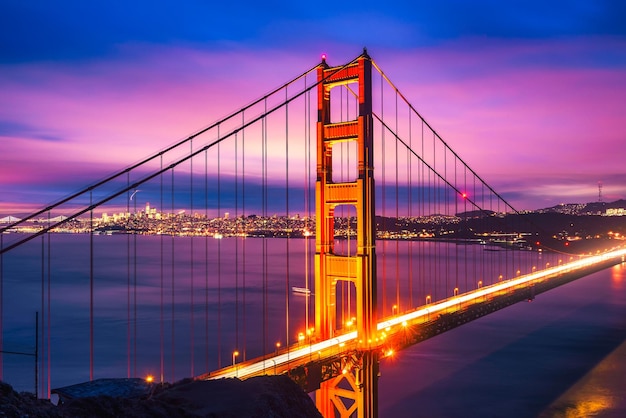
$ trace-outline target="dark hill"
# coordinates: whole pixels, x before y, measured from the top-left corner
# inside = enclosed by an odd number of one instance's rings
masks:
[[[56,407],[46,400],[38,400],[30,393],[16,393],[10,385],[0,382],[0,417],[44,417],[57,418],[80,417],[133,417],[137,418],[160,417],[189,417],[241,418],[248,417],[322,418],[311,398],[286,376],[262,376],[241,381],[237,379],[225,379],[205,381],[183,381],[173,385],[156,385],[152,395],[145,399],[130,399],[101,396],[72,399]]]

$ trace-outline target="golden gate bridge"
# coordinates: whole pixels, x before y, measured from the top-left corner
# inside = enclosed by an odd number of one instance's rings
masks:
[[[0,379],[25,372],[11,369],[8,352],[27,330],[33,313],[38,310],[37,392],[47,398],[63,370],[80,369],[90,381],[112,372],[136,378],[152,372],[158,381],[287,374],[309,392],[316,391],[316,404],[324,416],[376,417],[379,360],[425,339],[600,269],[624,261],[625,249],[614,248],[583,255],[566,254],[565,248],[523,217],[454,152],[365,51],[346,65],[328,66],[326,59],[278,88],[190,136],[39,211],[0,227],[0,353]]]

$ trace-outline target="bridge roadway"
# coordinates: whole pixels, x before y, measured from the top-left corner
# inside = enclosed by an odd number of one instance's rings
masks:
[[[379,339],[365,343],[357,340],[357,331],[348,332],[324,341],[294,344],[272,354],[238,363],[195,378],[201,380],[236,377],[241,378],[248,378],[253,376],[289,372],[310,364],[341,364],[341,358],[349,368],[349,363],[344,360],[360,350],[379,349],[381,358],[387,356],[400,349],[432,336],[428,335],[415,338],[415,330],[429,325],[438,327],[431,334],[435,334],[448,329],[527,298],[533,299],[535,286],[540,293],[592,272],[625,261],[626,249],[618,249],[595,256],[591,256],[504,281],[421,307],[413,311],[385,319],[377,324]],[[471,312],[473,308],[488,304],[494,304],[492,308],[471,314],[468,318],[461,318],[462,312]],[[457,315],[454,326],[442,326],[436,322],[444,317]],[[519,297],[511,299],[509,296],[517,292]],[[509,300],[498,305],[497,301],[508,298]],[[518,290],[523,290],[521,299]],[[341,373],[341,367],[334,374]]]

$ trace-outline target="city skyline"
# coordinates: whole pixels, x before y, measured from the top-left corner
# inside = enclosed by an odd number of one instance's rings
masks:
[[[319,62],[321,54],[326,52],[330,65],[341,64],[359,54],[364,46],[412,104],[469,166],[521,211],[564,203],[597,201],[600,181],[605,202],[626,198],[626,174],[620,152],[625,151],[622,116],[626,111],[622,96],[626,85],[626,33],[619,21],[626,7],[615,2],[529,3],[519,6],[486,1],[468,5],[454,1],[419,6],[409,2],[395,2],[383,7],[365,3],[361,12],[350,9],[317,10],[311,6],[276,3],[244,7],[190,2],[184,7],[150,8],[148,3],[135,3],[132,7],[114,3],[106,9],[67,0],[60,6],[5,4],[7,24],[0,31],[3,52],[0,63],[0,137],[3,145],[0,160],[0,217],[35,210],[107,175],[121,169],[211,123]]]

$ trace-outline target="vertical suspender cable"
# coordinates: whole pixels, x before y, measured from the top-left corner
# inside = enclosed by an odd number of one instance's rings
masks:
[[[131,377],[131,318],[130,314],[131,304],[131,258],[130,235],[130,230],[131,226],[130,221],[130,200],[131,196],[130,185],[130,172],[127,172],[127,190],[128,188],[126,199],[126,219],[127,263],[127,325],[127,330],[126,334],[127,340],[127,378]]]
[[[346,323],[346,319],[345,317],[346,313],[345,309],[346,307],[345,298],[347,281],[338,281],[340,297],[337,299],[341,300],[341,319],[340,321],[342,325]],[[345,144],[343,141],[336,145],[340,145],[339,160],[339,166],[340,170],[338,182],[345,182],[344,171],[344,166],[348,164],[344,159],[344,152]],[[340,251],[344,254],[349,256],[349,250],[347,253],[345,248],[349,246],[348,222],[346,225],[346,240],[338,243],[341,249]],[[348,120],[347,114],[344,119],[343,96],[343,91],[340,90],[339,98],[340,100],[339,107],[340,111],[339,120],[341,122]],[[346,220],[345,213],[345,205],[340,205],[341,210],[340,213],[341,225]],[[341,87],[345,90],[347,96],[347,89],[345,86]],[[346,96],[346,102],[348,101]]]
[[[139,226],[137,216],[137,200],[135,197],[134,202],[133,227],[133,376],[137,377],[137,234]]]
[[[290,244],[289,239],[290,235],[288,231],[289,225],[289,128],[289,112],[288,93],[287,87],[285,87],[285,168],[285,196],[286,200],[285,204],[287,233],[286,234],[286,278],[285,283],[286,331],[286,342],[289,346],[290,338],[289,319],[290,297],[289,299],[290,293],[289,291],[290,287],[290,255],[289,248]]]
[[[262,345],[264,357],[268,352],[268,338],[267,315],[267,293],[266,286],[265,243],[266,239],[265,234],[265,224],[263,227],[261,252],[262,264],[261,268],[262,294]],[[265,209],[266,201],[265,178],[265,131],[266,117],[265,114],[261,120],[261,211],[263,222],[266,222]]]
[[[195,376],[194,361],[194,342],[195,338],[194,309],[194,250],[194,239],[195,231],[194,226],[193,201],[193,157],[189,158],[190,164],[190,211],[189,216],[191,217],[190,222],[190,376]],[[193,155],[193,138],[190,142],[190,155]]]
[[[464,259],[465,277],[465,288],[469,291],[468,282],[468,265],[467,250],[467,246],[463,246]],[[467,198],[468,197],[464,196],[463,203],[464,207],[463,208],[463,220],[464,220],[463,224],[466,230],[468,229],[467,222]],[[464,165],[464,178],[463,193],[467,193],[467,167],[468,166]],[[472,285],[472,290],[474,287]]]
[[[436,156],[436,134],[431,130],[433,134],[432,151],[432,170],[433,183],[431,184],[432,192],[432,197],[431,202],[432,206],[431,215],[438,213],[438,199],[439,195],[438,190],[438,185],[439,181],[436,175],[437,171]],[[439,264],[441,262],[439,254],[440,245],[436,244],[434,248],[435,255],[433,260],[434,268],[434,272],[432,276],[434,282],[434,286],[431,282],[431,288],[430,292],[431,297],[430,301],[438,300],[437,295],[439,275],[440,274],[438,270]]]
[[[386,191],[385,174],[386,170],[385,129],[384,122],[381,126],[381,150],[382,172],[382,219],[382,230],[385,235],[387,231],[386,212]],[[386,264],[387,260],[386,256],[387,240],[383,241],[382,262],[382,285],[382,302],[383,300],[382,308],[383,316],[387,315],[386,302],[387,304],[386,291],[386,275],[387,277]],[[381,76],[380,83],[380,91],[381,96],[380,100],[381,104],[381,120],[384,121],[384,88],[383,79]]]
[[[457,244],[455,247],[455,289],[459,289],[459,247]],[[454,163],[454,186],[455,190],[460,190],[457,183],[457,179],[458,171],[457,173],[458,161],[455,156]],[[459,207],[458,209],[459,201],[459,197],[456,192],[454,198],[455,212],[455,216],[458,216],[459,212]],[[464,289],[463,292],[467,291],[467,289]]]
[[[308,147],[307,145],[308,154],[306,166],[307,168],[307,226],[307,231],[311,232],[312,218],[311,192],[315,190],[314,186],[312,186],[311,165],[312,161],[311,160],[311,149],[312,139],[311,128],[312,122],[311,91],[307,92],[308,109],[307,113],[308,117],[307,129],[308,133]],[[312,257],[315,252],[310,250],[310,243],[311,239],[310,234],[306,245],[309,252],[309,265],[311,266],[313,263]],[[307,277],[307,289],[311,290],[313,279],[312,275],[313,268],[310,268]],[[311,298],[312,292],[307,292],[307,305],[309,308],[309,315],[311,315],[311,305],[315,303]],[[314,244],[315,239],[311,240]]]
[[[160,237],[160,382],[164,383],[164,235],[163,230],[161,230]],[[160,205],[159,209],[163,215],[164,212],[163,189],[163,172],[160,176]],[[160,169],[162,172],[163,166],[163,153],[160,156]],[[160,222],[164,222],[163,218]]]
[[[338,281],[339,288],[338,291],[339,295],[338,299],[341,301],[341,313],[340,322],[342,325],[346,323],[345,314],[345,295],[344,293],[346,285],[346,281]],[[339,167],[340,169],[338,182],[344,182],[344,166],[345,164],[343,150],[344,152],[344,142],[341,142],[335,146],[340,146],[339,153]],[[343,91],[340,91],[339,98],[339,107],[340,111],[339,118],[340,123],[344,121],[343,108]],[[340,208],[341,208],[339,216],[342,224],[345,219],[345,205],[341,205]],[[340,240],[337,244],[341,253],[346,254],[344,244],[348,244]],[[346,234],[346,236],[349,241],[349,237]],[[335,178],[332,179],[336,182]]]
[[[425,169],[425,165],[424,160],[420,163],[421,169],[420,201],[420,210],[421,216],[426,217],[425,208],[425,194],[426,190]],[[420,276],[422,295],[420,295],[424,298],[426,293],[426,289],[425,285],[426,279],[426,272],[425,263],[420,263]],[[422,119],[421,124],[421,153],[422,159],[425,159],[424,136],[424,122]],[[427,247],[425,245],[421,245],[420,257],[422,260],[425,256]]]
[[[346,219],[346,253],[348,256],[352,256],[351,247],[351,217],[353,212],[348,207],[348,215]],[[350,300],[351,296],[351,283],[348,281],[343,281],[346,292],[345,298],[346,302],[346,316],[348,322],[352,318]],[[350,148],[348,143],[342,143],[342,150],[345,144],[346,153],[345,164],[346,168],[345,173],[346,171],[345,178],[341,181],[352,181],[351,174],[352,165],[350,165]],[[351,120],[349,109],[350,100],[349,99],[350,90],[348,86],[344,86],[346,97],[346,114],[345,121]]]
[[[352,181],[359,176],[351,177],[352,174],[358,173],[358,166],[350,166],[350,147],[346,145],[347,153],[346,159],[347,173],[346,181]],[[351,246],[352,241],[351,228],[351,219],[352,211],[349,210],[347,222],[347,252],[348,256],[353,256]],[[347,315],[348,321],[351,321],[352,316],[351,307],[351,293],[352,283],[348,281],[344,281],[347,289]],[[346,87],[346,120],[358,120],[358,115],[354,118],[350,118],[349,107],[350,100],[349,99],[350,90]],[[356,155],[358,155],[358,151],[357,149]],[[355,172],[350,171],[356,169]],[[348,265],[350,269],[351,264]]]
[[[412,224],[414,222],[413,215],[413,178],[412,163],[413,159],[410,152],[407,151],[407,176],[408,198],[408,212],[407,214]],[[409,293],[408,308],[412,310],[413,306],[413,245],[414,241],[409,239],[408,244],[409,245],[408,252],[408,266],[409,270],[408,274],[409,280],[408,289]],[[412,142],[412,113],[409,108],[408,117],[409,149],[413,151]]]
[[[90,261],[90,270],[89,277],[90,275],[89,290],[90,300],[89,304],[90,328],[89,334],[90,354],[90,380],[94,380],[94,262],[93,239],[93,201],[92,192],[90,189],[90,228],[89,233],[90,237],[89,241]]]
[[[478,280],[483,283],[484,283],[482,275],[479,278],[478,271],[478,258],[476,253],[477,245],[473,244],[475,245],[471,245],[472,251],[472,258],[471,256],[473,267],[474,275],[474,280]],[[473,180],[472,202],[477,202],[478,200],[476,189],[476,176],[472,176]],[[472,211],[478,209],[474,203],[471,207]],[[472,239],[475,233],[471,233]]]
[[[239,216],[238,212],[239,198],[238,153],[238,135],[236,132],[234,136],[235,164],[235,350],[240,351],[239,338],[239,260]]]
[[[208,260],[209,256],[209,251],[208,242],[209,244],[208,227],[207,229],[209,219],[208,206],[208,150],[205,150],[204,155],[205,156],[204,163],[204,194],[205,200],[204,204],[205,210],[205,221],[206,223],[203,228],[205,249],[204,260],[205,258],[205,284],[204,282],[205,290],[205,337],[204,341],[205,351],[205,373],[209,373],[209,264]]]
[[[218,313],[217,311],[218,319],[218,328],[217,332],[218,336],[218,360],[217,364],[218,368],[222,367],[221,357],[222,351],[222,330],[221,321],[222,317],[221,294],[221,278],[222,274],[221,269],[221,240],[218,240],[218,256],[217,258],[218,264],[217,268],[218,272]],[[223,229],[223,222],[221,208],[221,141],[217,146],[217,203],[218,217],[220,220],[219,224]],[[217,133],[218,139],[221,139],[220,134],[220,124],[217,127]]]
[[[446,278],[445,276],[446,285],[443,292],[443,297],[446,298],[450,295],[450,245],[446,243]],[[448,182],[448,154],[444,146],[443,153],[443,169],[444,177]],[[443,191],[444,206],[445,208],[445,214],[449,216],[450,214],[450,204],[449,193],[448,189]]]
[[[399,217],[399,171],[398,167],[399,163],[398,156],[399,135],[398,116],[398,94],[396,90],[395,99],[395,134],[396,138],[395,143],[395,222],[398,223]],[[399,241],[399,237],[395,236],[395,244],[396,252],[395,250],[396,266],[395,272],[396,284],[396,298],[395,303],[396,309],[396,313],[400,313],[400,295],[399,266],[400,252]]]
[[[171,236],[171,377],[172,381],[176,381],[175,368],[175,295],[175,235],[173,230]],[[172,166],[171,171],[171,221],[174,222],[176,216],[175,213],[175,171]]]
[[[44,237],[42,234],[41,239],[41,309],[42,313],[45,312],[45,296],[44,275],[44,271],[45,267],[44,264],[45,260],[44,255],[45,248],[44,241]],[[44,371],[43,362],[41,362],[39,368],[40,366],[40,375]],[[42,326],[41,334],[42,340],[44,337],[44,331]],[[41,391],[43,392],[44,387]]]
[[[310,92],[307,92],[304,102],[304,117],[305,121],[304,134],[305,141],[304,148],[305,153],[304,158],[305,162],[304,179],[304,201],[306,221],[304,227],[305,281],[305,325],[307,330],[310,328],[309,323],[309,301],[310,297],[309,292],[310,287],[309,278],[309,248],[308,225],[310,209],[309,194],[309,183],[308,179],[309,175],[310,141],[310,133],[309,129],[310,119]],[[307,80],[305,76],[304,81],[304,88],[306,91],[307,85]]]
[[[242,335],[243,339],[242,346],[242,360],[246,361],[246,339],[247,335],[246,322],[246,246],[247,226],[247,222],[245,208],[245,199],[246,195],[245,188],[245,129],[242,129],[241,133],[242,147],[241,155],[242,153],[242,218],[243,224],[242,247],[242,303],[243,331]],[[245,126],[245,111],[242,110],[242,126]]]
[[[267,226],[265,223],[262,240],[262,259],[263,303],[263,351],[265,354],[268,350],[268,277],[267,252]],[[267,98],[264,101],[264,116],[262,120],[262,142],[261,146],[262,162],[262,211],[263,221],[267,222],[267,115]]]
[[[48,288],[47,295],[48,299],[47,304],[47,326],[45,326],[47,335],[47,343],[45,352],[42,348],[42,364],[43,362],[43,356],[47,351],[47,373],[46,371],[47,382],[44,394],[46,398],[50,399],[51,369],[51,349],[50,351],[51,343],[51,235],[49,232],[47,235],[48,246],[47,250],[48,254]],[[48,212],[48,226],[50,223],[50,212]],[[42,313],[42,329],[44,326],[43,312]],[[0,305],[1,303],[1,297],[0,299]]]

